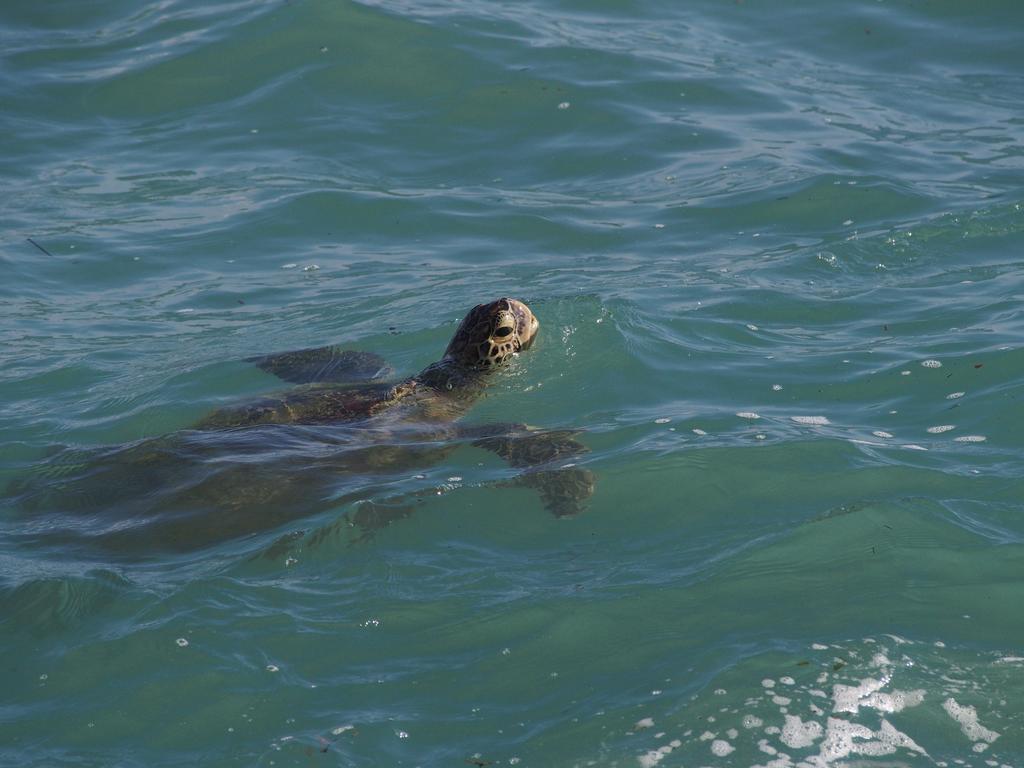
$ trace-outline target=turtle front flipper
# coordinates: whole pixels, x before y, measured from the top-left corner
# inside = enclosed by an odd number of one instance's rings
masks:
[[[556,469],[527,471],[506,484],[510,487],[519,487],[523,486],[534,489],[538,492],[546,510],[557,517],[568,517],[577,515],[585,510],[587,502],[593,494],[596,483],[596,476],[590,470],[578,467],[565,467]]]
[[[247,362],[253,362],[261,369],[285,381],[298,384],[315,383],[357,383],[379,381],[388,377],[393,373],[392,367],[380,356],[369,352],[343,349],[333,346],[322,347],[248,358]]]
[[[474,438],[472,445],[491,451],[507,461],[513,467],[526,469],[523,473],[502,485],[514,487],[521,486],[536,489],[547,510],[558,517],[571,516],[582,512],[595,487],[596,479],[591,471],[574,465],[570,460],[590,450],[576,438],[578,430],[537,430],[521,425],[502,425],[464,428],[464,434]]]

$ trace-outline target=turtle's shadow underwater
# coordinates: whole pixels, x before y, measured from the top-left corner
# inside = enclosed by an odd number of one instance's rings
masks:
[[[543,431],[515,423],[465,425],[458,423],[483,392],[494,374],[532,344],[540,325],[525,303],[504,298],[474,307],[461,322],[442,358],[411,378],[388,382],[393,369],[376,354],[326,347],[252,358],[250,362],[296,386],[286,392],[212,413],[189,430],[121,446],[99,449],[62,449],[7,490],[20,518],[18,538],[40,544],[74,545],[123,555],[193,550],[246,535],[268,531],[334,506],[363,501],[345,518],[360,539],[410,513],[415,496],[379,499],[380,490],[398,474],[440,462],[462,445],[471,445],[498,455],[519,472],[504,484],[535,488],[545,508],[559,517],[578,514],[595,489],[591,471],[572,465],[572,458],[587,451],[572,431]]]

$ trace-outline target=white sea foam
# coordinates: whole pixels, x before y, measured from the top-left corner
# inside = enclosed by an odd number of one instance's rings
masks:
[[[784,744],[792,749],[799,749],[808,747],[821,737],[823,730],[821,724],[813,720],[805,722],[796,716],[787,714],[780,739]]]
[[[725,740],[717,739],[712,742],[711,747],[711,752],[718,757],[724,757],[735,751],[735,747]]]
[[[979,713],[971,706],[961,705],[953,696],[965,696],[964,682],[970,678],[991,685],[985,676],[972,675],[971,661],[962,667],[949,658],[951,651],[930,641],[924,643],[889,634],[847,643],[812,645],[812,661],[801,661],[799,666],[814,664],[818,667],[790,675],[780,674],[750,681],[744,702],[742,686],[729,685],[728,694],[739,696],[743,709],[722,706],[725,688],[708,687],[703,710],[689,712],[683,722],[697,718],[716,731],[694,732],[691,728],[663,747],[658,745],[672,737],[671,726],[653,737],[659,740],[641,750],[637,759],[644,768],[652,768],[677,749],[675,764],[705,765],[710,757],[731,760],[734,753],[748,755],[755,746],[766,757],[759,767],[747,756],[742,764],[751,768],[833,768],[879,758],[895,761],[893,765],[916,764],[915,758],[927,758],[927,764],[946,765],[930,755],[917,739],[934,738],[937,748],[946,751],[945,738],[923,725],[945,710],[969,741],[961,746],[962,759],[948,760],[948,765],[1001,768],[1009,763],[999,750],[1000,734],[979,722]],[[1024,657],[993,653],[986,663],[989,670],[1001,668],[1011,674]],[[983,691],[971,687],[993,706],[1008,708],[1008,696],[1000,697],[998,689]],[[830,696],[813,685],[814,676],[835,679]],[[898,713],[919,706],[929,711],[910,718]],[[982,720],[999,714],[982,712]],[[902,731],[888,718],[897,717]],[[783,660],[782,673],[792,662]],[[955,725],[947,725],[947,730],[953,734]],[[911,685],[895,686],[897,680]]]
[[[831,423],[826,416],[792,416],[791,420],[799,424],[812,425],[827,425]]]
[[[959,704],[954,698],[950,697],[943,702],[943,708],[952,719],[958,723],[964,735],[973,742],[982,741],[991,743],[999,738],[1000,734],[981,725],[978,721],[978,716],[976,710],[973,706]]]

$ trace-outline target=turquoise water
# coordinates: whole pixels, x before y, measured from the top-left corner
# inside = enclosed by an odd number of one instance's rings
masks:
[[[0,765],[515,766],[1019,766],[1024,764],[1024,487],[1022,483],[1024,234],[1024,9],[1016,2],[769,2],[324,0],[4,3],[1,12],[0,466],[7,489],[0,510]],[[331,343],[377,352],[408,376],[437,358],[470,306],[505,294],[526,300],[542,322],[540,337],[465,419],[469,425],[517,421],[545,430],[578,430],[596,486],[582,514],[557,518],[501,459],[456,438],[378,469],[340,466],[361,436],[298,429],[223,437],[182,432],[212,411],[283,387],[244,358]],[[152,468],[132,458],[175,432],[200,441],[195,460],[172,451]],[[203,481],[221,495],[197,513],[176,483]],[[75,485],[98,466],[114,479]]]

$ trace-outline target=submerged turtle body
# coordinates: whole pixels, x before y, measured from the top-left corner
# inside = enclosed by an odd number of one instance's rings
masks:
[[[394,474],[440,461],[461,445],[471,445],[497,454],[520,473],[501,484],[535,489],[548,510],[558,516],[577,514],[593,492],[593,474],[566,461],[587,450],[569,431],[540,431],[515,423],[464,426],[457,423],[483,391],[495,371],[532,344],[540,325],[527,305],[514,299],[503,298],[473,307],[460,324],[441,358],[412,377],[388,382],[392,369],[376,354],[326,347],[251,358],[258,367],[297,386],[283,393],[212,413],[189,430],[110,449],[68,450],[46,462],[32,484],[29,477],[16,496],[22,509],[47,513],[31,527],[46,535],[27,534],[33,540],[61,535],[71,542],[86,539],[108,551],[135,552],[141,549],[190,549],[277,527],[320,510],[352,502],[361,504],[348,520],[366,533],[405,516],[419,492],[393,497]],[[92,521],[87,529],[75,521],[84,515]]]

